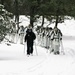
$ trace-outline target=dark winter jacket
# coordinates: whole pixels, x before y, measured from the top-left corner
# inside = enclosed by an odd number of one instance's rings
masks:
[[[25,37],[25,42],[27,42],[27,45],[33,45],[34,40],[36,39],[36,34],[35,36],[34,31],[33,33],[31,29],[30,31],[28,30],[27,29],[27,33]]]

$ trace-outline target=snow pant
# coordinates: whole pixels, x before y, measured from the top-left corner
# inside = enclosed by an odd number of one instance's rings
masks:
[[[11,36],[11,40],[14,44],[15,42],[15,37],[16,33],[12,33]]]
[[[49,42],[49,46],[48,44],[49,48],[51,48],[51,40],[52,39],[48,38]]]
[[[54,51],[53,43],[52,39],[51,41],[50,39],[50,53],[53,49]]]
[[[24,40],[24,34],[20,34],[20,44],[23,44]]]
[[[45,36],[45,43],[46,41],[45,46],[47,48],[49,48],[50,44],[50,41],[48,36]]]
[[[46,47],[46,36],[44,36],[44,47]]]
[[[46,42],[46,48],[49,48],[50,46],[50,40],[48,36],[47,35]]]
[[[40,37],[40,46],[42,46],[42,34]]]
[[[41,43],[42,41],[41,46],[44,47],[44,36],[42,36],[42,40]]]
[[[46,47],[46,39],[44,35],[43,42],[44,47]]]
[[[37,35],[38,44],[40,41],[40,35]]]
[[[33,44],[27,44],[27,53],[28,55],[33,54]]]
[[[19,38],[19,34],[16,34],[16,43],[18,43]]]
[[[58,39],[54,39],[53,41],[53,45],[54,53],[55,53],[59,52],[60,48],[60,43]]]

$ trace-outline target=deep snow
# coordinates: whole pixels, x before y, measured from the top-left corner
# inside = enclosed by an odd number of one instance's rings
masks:
[[[44,48],[37,45],[36,44],[36,48],[35,48],[35,44],[34,47],[34,52],[33,56],[31,56],[27,57],[26,52],[26,43],[25,46],[25,54],[24,51],[24,45],[18,44],[11,44],[11,46],[9,46],[3,42],[4,43],[0,44],[0,75],[75,75],[75,71],[74,73],[75,67],[75,40],[63,39],[63,43],[64,47],[65,55],[54,55],[52,52],[50,55],[49,51],[49,49],[47,53],[47,49]],[[38,56],[36,53],[36,49],[37,47]]]

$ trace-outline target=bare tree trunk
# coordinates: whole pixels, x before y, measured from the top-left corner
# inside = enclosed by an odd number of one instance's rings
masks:
[[[15,21],[17,25],[18,31],[19,29],[19,15],[15,15]]]
[[[44,14],[42,17],[42,22],[41,27],[43,27],[44,23]]]
[[[59,18],[57,14],[56,18],[55,27],[59,26],[58,25],[58,18]]]
[[[19,29],[19,9],[18,4],[18,0],[15,0],[14,5],[15,3],[15,22],[17,23],[18,31]]]
[[[30,9],[30,23],[32,26],[33,28],[34,26],[33,24],[35,20],[34,19],[34,15],[35,17],[34,13],[35,15],[34,10],[35,10],[33,6],[31,6]]]

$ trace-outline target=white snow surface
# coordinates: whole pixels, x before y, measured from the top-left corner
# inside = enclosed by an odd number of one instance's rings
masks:
[[[24,51],[24,45],[18,44],[14,44],[10,43],[11,45],[12,46],[8,46],[6,43],[2,42],[0,45],[0,75],[75,75],[75,27],[74,23],[75,25],[75,20],[74,19],[70,20],[64,22],[66,23],[64,23],[60,25],[60,24],[58,25],[60,29],[65,36],[63,38],[63,44],[65,55],[62,54],[58,55],[54,55],[52,52],[50,55],[49,50],[46,49],[40,46],[36,45],[36,47],[34,44],[34,51],[33,56],[29,56],[29,58],[26,54],[26,43],[25,46],[25,54]],[[19,24],[22,25],[27,26],[29,24],[29,20],[26,18],[24,19],[23,17],[22,19],[23,15],[20,20],[22,23]],[[37,50],[38,56],[36,53],[36,48]]]
[[[67,39],[69,40],[63,39],[63,43],[65,55],[62,54],[58,55],[54,55],[52,52],[50,55],[49,50],[47,51],[48,50],[44,48],[37,45],[35,46],[34,44],[34,51],[33,56],[29,56],[29,58],[26,54],[26,43],[25,46],[25,54],[24,51],[24,45],[18,44],[11,44],[10,42],[11,46],[9,46],[5,43],[3,41],[0,45],[0,75],[75,75],[75,40],[73,40]],[[37,50],[38,56],[36,53],[36,48]]]

